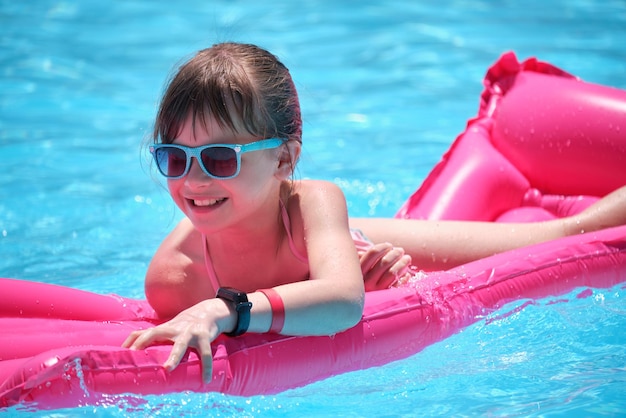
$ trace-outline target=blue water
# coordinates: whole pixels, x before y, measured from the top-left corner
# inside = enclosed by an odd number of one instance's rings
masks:
[[[391,216],[422,180],[476,111],[484,72],[503,51],[514,50],[521,59],[534,55],[592,82],[626,88],[626,5],[622,0],[434,1],[382,1],[276,0],[267,3],[254,0],[188,1],[181,5],[168,1],[4,1],[0,1],[0,276],[56,283],[97,292],[143,297],[143,275],[153,251],[181,216],[149,164],[141,145],[150,130],[155,107],[168,74],[181,59],[215,42],[230,40],[256,43],[276,53],[291,69],[299,89],[304,115],[304,153],[297,176],[333,180],[345,190],[353,216]],[[570,302],[539,301],[508,317],[484,320],[408,359],[378,368],[347,374],[273,396],[241,398],[215,394],[172,394],[168,396],[113,398],[110,405],[34,414],[41,416],[299,416],[618,416],[626,414],[626,293],[620,285],[578,300],[576,291],[564,297]],[[0,415],[29,414],[21,408],[11,408]],[[520,301],[503,309],[500,314],[521,305]]]

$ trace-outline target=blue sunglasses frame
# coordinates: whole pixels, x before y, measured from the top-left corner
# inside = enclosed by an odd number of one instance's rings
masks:
[[[169,179],[180,179],[188,174],[191,164],[191,158],[194,157],[199,164],[204,173],[211,178],[220,179],[230,179],[235,177],[239,174],[241,166],[241,155],[248,152],[277,148],[287,141],[277,138],[270,138],[246,144],[212,144],[196,147],[191,147],[175,144],[154,144],[150,145],[149,150],[153,156],[159,172],[165,177]],[[226,148],[234,151],[237,165],[235,173],[228,176],[221,176],[211,173],[202,160],[202,152],[212,148]],[[186,159],[186,165],[182,174],[175,176],[170,176],[161,166],[162,162],[161,158],[167,157],[169,153],[165,153],[161,157],[158,150],[164,150],[168,148],[181,150],[185,153]]]

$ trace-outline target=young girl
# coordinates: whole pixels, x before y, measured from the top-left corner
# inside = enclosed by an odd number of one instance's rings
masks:
[[[138,350],[157,342],[173,341],[171,354],[164,366],[170,370],[176,367],[188,348],[195,348],[201,357],[205,382],[211,380],[211,342],[222,333],[238,336],[245,332],[274,332],[292,335],[330,335],[354,326],[361,318],[365,290],[385,288],[408,277],[407,267],[412,262],[421,269],[441,269],[521,246],[626,222],[626,189],[621,189],[575,217],[540,223],[513,225],[471,222],[437,222],[389,219],[354,219],[350,223],[379,244],[372,244],[350,228],[344,195],[335,184],[321,181],[297,181],[290,179],[301,150],[301,118],[297,93],[288,70],[271,53],[252,45],[225,43],[203,50],[180,68],[164,94],[156,120],[151,151],[160,172],[167,177],[171,196],[186,216],[162,243],[148,268],[145,285],[147,299],[161,318],[170,320],[150,329],[133,332],[123,345]]]

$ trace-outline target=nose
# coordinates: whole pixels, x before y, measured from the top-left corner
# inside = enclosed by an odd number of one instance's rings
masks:
[[[199,162],[195,157],[191,157],[190,166],[189,171],[185,177],[185,181],[192,184],[197,183],[206,183],[212,179],[211,177],[207,176],[201,167]]]

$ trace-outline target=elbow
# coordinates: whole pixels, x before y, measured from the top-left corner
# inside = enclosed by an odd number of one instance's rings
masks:
[[[151,284],[153,285],[146,285],[145,288],[146,299],[154,311],[158,319],[165,320],[169,320],[188,307],[180,297],[175,288],[170,287],[172,286],[157,285]]]
[[[353,308],[348,317],[348,324],[346,327],[346,329],[352,328],[360,322],[363,316],[363,311],[364,305],[362,301],[361,303],[357,304],[354,305]]]
[[[341,325],[342,331],[353,327],[361,321],[363,314],[364,307],[365,293],[361,292],[358,296],[351,299],[346,300],[344,304],[344,308],[341,317]]]

